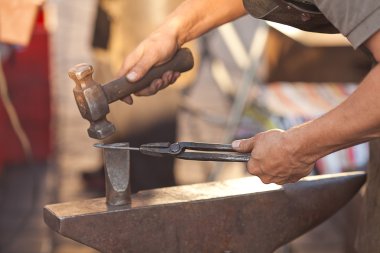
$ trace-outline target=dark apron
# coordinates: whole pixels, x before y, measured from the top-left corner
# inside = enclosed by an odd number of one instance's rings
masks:
[[[250,14],[256,18],[275,22],[288,25],[307,31],[325,33],[340,33],[326,18],[314,4],[312,4],[311,0],[243,0],[244,7]]]

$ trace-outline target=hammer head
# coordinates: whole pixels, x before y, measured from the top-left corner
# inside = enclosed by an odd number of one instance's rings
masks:
[[[94,81],[92,75],[94,71],[92,66],[88,64],[82,63],[75,66],[69,70],[68,74],[71,79],[75,81],[76,85],[73,90],[75,99],[79,110],[83,118],[88,120],[90,122],[90,126],[87,131],[89,136],[96,139],[102,139],[107,137],[114,133],[115,129],[114,125],[107,120],[106,116],[109,112],[109,108],[107,98],[100,84]]]

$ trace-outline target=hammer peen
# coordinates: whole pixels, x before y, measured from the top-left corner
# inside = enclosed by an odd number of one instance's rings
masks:
[[[89,136],[96,139],[102,139],[111,135],[115,132],[115,128],[113,124],[107,120],[106,115],[110,112],[109,108],[109,104],[133,93],[148,87],[152,81],[159,78],[167,71],[171,70],[177,72],[185,72],[193,68],[194,62],[192,54],[190,50],[186,48],[181,48],[174,56],[171,60],[161,65],[151,68],[147,74],[143,78],[136,82],[130,83],[125,76],[102,85],[93,80],[92,75],[94,71],[91,65],[84,63],[79,64],[71,68],[68,73],[69,77],[75,81],[76,85],[73,90],[74,96],[79,110],[83,118],[90,122],[90,126],[87,131]]]

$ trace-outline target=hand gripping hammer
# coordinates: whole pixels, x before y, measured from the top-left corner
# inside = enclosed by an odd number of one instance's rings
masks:
[[[181,48],[174,56],[171,60],[159,66],[151,68],[147,74],[143,78],[136,82],[130,83],[125,76],[102,85],[93,80],[92,75],[94,71],[91,65],[83,63],[77,65],[71,68],[68,73],[69,77],[75,81],[76,85],[73,90],[74,96],[78,107],[82,117],[90,122],[90,126],[87,131],[89,136],[96,139],[102,139],[111,135],[115,132],[115,128],[113,124],[107,120],[106,115],[110,112],[109,108],[109,104],[133,93],[148,87],[152,81],[159,78],[167,71],[171,70],[177,72],[185,72],[192,68],[194,63],[192,54],[190,50],[186,48]]]

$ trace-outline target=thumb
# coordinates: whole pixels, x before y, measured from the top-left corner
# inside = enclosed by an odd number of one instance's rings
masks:
[[[155,60],[156,59],[152,57],[148,57],[144,55],[139,60],[128,72],[126,76],[127,80],[131,82],[135,82],[141,79],[149,70],[152,66],[156,64]]]
[[[236,140],[232,142],[232,145],[233,149],[239,152],[246,153],[251,152],[254,146],[254,137],[247,139]]]
[[[157,58],[157,56],[145,51],[143,46],[139,46],[131,53],[126,57],[121,68],[119,72],[119,76],[126,76],[129,82],[135,82],[142,78],[148,71],[152,66],[156,64]]]

